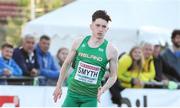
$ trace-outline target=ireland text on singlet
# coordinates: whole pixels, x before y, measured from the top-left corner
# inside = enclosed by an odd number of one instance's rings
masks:
[[[72,74],[72,78],[70,82],[69,89],[71,91],[77,93],[81,95],[84,95],[92,97],[97,97],[97,92],[99,87],[101,83],[101,81],[104,75],[106,70],[106,66],[108,62],[106,53],[106,49],[108,42],[106,39],[99,47],[95,48],[93,48],[89,47],[88,42],[88,41],[90,38],[90,36],[86,36],[77,50],[77,55],[75,59],[75,64],[76,62],[75,68]]]

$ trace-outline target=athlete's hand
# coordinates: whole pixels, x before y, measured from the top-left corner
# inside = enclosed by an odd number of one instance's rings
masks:
[[[54,102],[58,102],[56,101],[61,98],[62,92],[61,88],[60,87],[56,87],[53,94],[54,98]]]
[[[101,96],[104,92],[102,88],[103,87],[99,87],[98,92],[97,99],[100,104],[100,98]]]

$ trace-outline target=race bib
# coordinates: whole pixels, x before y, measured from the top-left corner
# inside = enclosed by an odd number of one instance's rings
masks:
[[[79,81],[91,84],[96,84],[97,82],[100,70],[100,68],[101,67],[90,64],[80,61],[78,65],[77,71],[75,75],[75,79]]]

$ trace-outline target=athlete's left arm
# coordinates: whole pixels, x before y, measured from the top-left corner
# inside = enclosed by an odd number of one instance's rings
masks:
[[[98,92],[98,101],[100,97],[102,93],[103,93],[111,87],[115,82],[117,78],[117,70],[118,56],[118,52],[116,48],[114,46],[110,45],[108,48],[108,52],[107,55],[108,53],[109,63],[110,73],[109,77],[107,81],[104,85]]]

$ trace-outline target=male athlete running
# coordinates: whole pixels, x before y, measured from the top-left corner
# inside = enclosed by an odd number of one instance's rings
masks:
[[[103,10],[97,10],[92,16],[92,23],[90,24],[91,32],[92,30],[92,35],[87,36],[84,38],[80,38],[76,39],[73,43],[72,48],[65,61],[62,67],[60,75],[53,95],[54,95],[54,101],[56,102],[59,97],[60,99],[62,92],[62,90],[61,90],[63,82],[65,78],[65,75],[69,65],[71,65],[72,61],[75,60],[75,68],[72,74],[72,78],[70,82],[66,98],[62,106],[65,107],[96,107],[97,105],[97,99],[99,102],[101,94],[103,93],[113,85],[116,80],[117,76],[117,69],[118,53],[115,47],[109,42],[105,39],[104,38],[106,33],[108,29],[108,22],[112,20],[111,19],[109,15]],[[109,78],[105,84],[101,88],[101,81],[104,75],[106,70],[106,66],[109,61],[110,73],[110,74]]]

